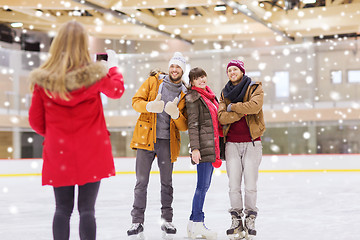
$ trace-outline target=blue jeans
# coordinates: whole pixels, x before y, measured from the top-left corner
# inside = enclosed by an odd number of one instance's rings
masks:
[[[195,193],[193,199],[192,208],[192,212],[190,217],[190,221],[191,220],[195,222],[203,222],[204,220],[204,216],[203,207],[205,199],[206,194],[210,186],[213,171],[213,167],[211,162],[202,162],[204,163],[199,163],[197,166],[197,185]]]

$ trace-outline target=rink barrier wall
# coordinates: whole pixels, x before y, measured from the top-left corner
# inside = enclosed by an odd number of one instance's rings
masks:
[[[316,154],[312,155],[264,155],[262,161],[259,172],[262,173],[300,173],[353,172],[360,172],[360,154]],[[0,177],[18,177],[41,176],[42,163],[42,159],[0,159]],[[135,158],[126,157],[124,158],[115,158],[114,160],[116,172],[117,175],[128,174],[135,174]],[[179,157],[177,162],[174,165],[174,174],[196,174],[196,166],[191,164],[189,157]],[[152,167],[151,174],[159,174],[159,170],[155,159]],[[226,172],[225,161],[222,166],[214,171],[218,174]]]

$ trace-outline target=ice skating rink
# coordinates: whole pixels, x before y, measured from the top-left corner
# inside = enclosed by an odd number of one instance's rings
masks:
[[[264,156],[258,182],[258,203],[259,211],[256,224],[258,233],[257,239],[266,240],[302,240],[306,239],[327,240],[360,240],[360,155],[351,155],[311,155],[281,156]],[[41,160],[0,160],[0,240],[47,240],[52,239],[51,227],[54,208],[54,200],[52,186],[41,187]],[[128,239],[126,232],[131,223],[130,213],[133,199],[133,188],[135,183],[134,166],[134,158],[117,158],[116,162],[117,176],[102,181],[96,207],[97,229],[97,240],[117,240]],[[173,221],[178,230],[175,239],[186,239],[186,227],[191,208],[191,203],[196,183],[195,169],[189,163],[189,158],[179,158],[175,164],[173,181],[174,191],[174,217]],[[218,233],[218,239],[227,239],[225,232],[230,225],[230,216],[227,211],[229,207],[228,192],[228,181],[224,165],[213,174],[212,184],[207,195],[205,203],[205,224]],[[157,171],[156,162],[154,162],[148,190],[148,204],[145,217],[145,232],[146,239],[153,240],[161,239],[160,221],[159,178]],[[78,213],[75,207],[72,219],[70,240],[78,239]]]

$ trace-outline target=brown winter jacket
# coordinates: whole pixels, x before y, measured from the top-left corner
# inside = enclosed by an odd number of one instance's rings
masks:
[[[189,90],[185,97],[186,101],[186,105],[188,117],[188,128],[190,142],[190,146],[191,150],[198,149],[200,152],[201,157],[200,162],[215,162],[216,160],[215,148],[214,133],[214,128],[211,115],[208,107],[206,103],[198,92],[194,90]]]
[[[147,112],[146,107],[147,103],[154,100],[158,94],[159,87],[163,80],[158,78],[160,74],[156,74],[155,76],[150,76],[140,87],[132,99],[132,105],[135,111],[141,113],[137,121],[130,146],[133,149],[142,149],[152,151],[154,150],[154,144],[156,141],[156,124],[157,118],[156,113]],[[180,146],[181,140],[179,131],[186,131],[188,127],[187,122],[187,116],[185,102],[185,93],[181,91],[180,99],[178,105],[179,111],[180,113],[178,119],[170,119],[170,140],[171,162],[175,162],[180,152]]]
[[[243,102],[233,103],[231,106],[231,112],[227,112],[227,106],[231,103],[230,99],[224,98],[223,92],[221,95],[218,112],[218,118],[221,125],[223,125],[223,133],[225,138],[230,128],[231,124],[240,120],[244,115],[249,128],[252,141],[253,140],[263,135],[266,128],[265,127],[264,117],[262,108],[263,104],[263,100],[264,94],[261,82],[251,82],[245,94]]]

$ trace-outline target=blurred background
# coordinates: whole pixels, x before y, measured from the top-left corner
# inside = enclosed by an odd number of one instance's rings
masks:
[[[218,97],[227,81],[226,66],[231,59],[239,59],[245,62],[246,74],[254,80],[262,82],[265,94],[263,106],[267,130],[262,138],[265,154],[360,154],[359,122],[360,116],[360,39],[360,1],[328,0],[255,1],[177,0],[128,1],[106,0],[92,1],[1,0],[0,8],[0,159],[41,158],[43,138],[33,132],[28,123],[28,111],[31,101],[28,80],[29,71],[40,66],[47,57],[50,44],[59,26],[66,21],[74,19],[85,25],[90,34],[90,51],[93,57],[107,49],[114,49],[118,54],[119,66],[125,78],[126,90],[121,100],[113,100],[102,96],[106,119],[111,136],[114,157],[135,157],[135,152],[129,147],[138,114],[132,109],[131,99],[151,70],[157,68],[167,73],[169,60],[175,51],[181,51],[188,61],[184,79],[186,83],[188,71],[194,67],[202,67],[207,73],[210,86]],[[181,156],[188,156],[188,137],[186,131],[182,135]]]

